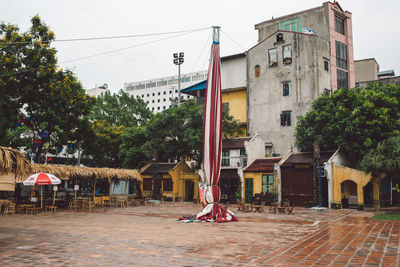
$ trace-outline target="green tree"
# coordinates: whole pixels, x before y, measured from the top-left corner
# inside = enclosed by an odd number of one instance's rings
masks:
[[[202,115],[202,107],[197,104],[196,100],[189,100],[182,103],[180,107],[172,107],[160,113],[157,113],[151,121],[147,124],[148,140],[146,144],[148,155],[151,156],[152,152],[157,150],[160,161],[166,161],[169,159],[179,159],[182,157],[187,156],[197,160],[198,156],[198,152],[202,142],[201,133],[203,116]]]
[[[362,160],[360,164],[361,168],[366,172],[371,172],[375,175],[385,174],[388,175],[397,181],[397,183],[400,182],[400,136],[395,136],[386,139],[382,141],[377,144],[376,148],[369,150]]]
[[[154,151],[158,151],[158,160],[163,161],[178,159],[184,157],[188,157],[200,163],[200,159],[202,144],[203,106],[197,104],[197,100],[187,100],[179,107],[172,107],[162,112],[157,114],[142,128],[129,130],[123,137],[123,142],[120,155],[124,158],[124,164],[134,168],[140,163],[139,159],[144,158],[141,156],[136,158],[132,158],[133,155],[146,155],[145,159],[150,159]],[[235,133],[242,134],[243,132],[237,120],[230,116],[227,110],[223,112],[223,131],[224,137],[233,136]]]
[[[123,147],[123,151],[120,155],[120,147],[123,140],[122,138],[126,131],[130,134],[133,132],[129,129],[144,125],[152,116],[152,114],[147,107],[146,103],[140,98],[136,99],[120,89],[119,94],[112,94],[108,92],[99,96],[89,116],[90,126],[91,130],[87,133],[87,137],[83,144],[83,158],[89,159],[87,165],[99,167],[137,167],[133,162],[132,154],[125,154],[127,148]],[[134,144],[138,140],[132,140]]]
[[[5,118],[14,122],[20,121],[29,131],[28,140],[39,140],[46,145],[31,146],[31,151],[36,151],[36,162],[40,162],[42,153],[46,151],[54,152],[56,148],[66,144],[68,141],[78,139],[78,130],[85,125],[85,118],[91,107],[93,100],[87,96],[81,84],[73,73],[68,70],[59,69],[57,65],[56,50],[50,46],[55,36],[48,26],[42,22],[38,15],[31,19],[32,27],[26,32],[20,34],[17,26],[0,23],[0,35],[1,39],[0,48],[1,71],[0,78],[0,90],[10,97],[5,99],[6,105],[12,106],[11,116]],[[19,133],[19,129],[7,129],[7,137],[13,136],[13,132]],[[10,115],[2,113],[0,121],[5,121],[4,116]],[[4,141],[11,142],[9,138],[0,138]],[[20,114],[16,113],[15,107],[20,109]]]
[[[339,147],[353,160],[353,164],[357,165],[366,153],[377,145],[377,143],[389,137],[400,134],[400,86],[390,85],[385,85],[381,83],[371,83],[366,89],[340,89],[331,95],[322,95],[314,101],[312,108],[304,117],[300,117],[297,125],[295,134],[296,140],[296,146],[302,151],[311,151],[313,143],[318,142],[322,150],[335,149]]]
[[[149,135],[146,126],[136,126],[127,128],[125,132],[122,135],[122,143],[120,146],[119,157],[123,160],[122,167],[127,168],[132,168],[137,169],[143,166],[150,158],[150,154],[148,153],[146,144],[148,140]]]

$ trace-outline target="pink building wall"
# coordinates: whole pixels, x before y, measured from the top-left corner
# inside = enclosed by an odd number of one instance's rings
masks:
[[[336,3],[328,2],[329,14],[329,28],[330,32],[331,54],[331,83],[333,91],[337,90],[337,77],[336,54],[336,46],[335,42],[336,40],[343,43],[347,45],[347,67],[349,88],[354,88],[355,86],[354,58],[353,46],[352,25],[352,20],[351,13],[347,11],[343,11]],[[345,25],[345,35],[336,32],[335,27],[335,13],[339,13],[346,18]]]

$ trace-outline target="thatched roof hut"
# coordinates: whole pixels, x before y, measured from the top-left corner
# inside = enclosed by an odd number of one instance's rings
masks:
[[[142,182],[142,178],[137,170],[127,169],[100,168],[82,167],[63,165],[41,164],[31,164],[29,160],[27,160],[21,152],[15,149],[7,147],[0,147],[0,177],[3,175],[11,176],[8,174],[13,174],[13,179],[15,173],[15,179],[17,183],[23,182],[29,175],[40,172],[50,173],[56,176],[62,180],[79,179],[106,179],[110,182],[113,180],[128,180],[135,179]]]
[[[56,176],[62,180],[79,179],[106,179],[110,182],[113,180],[130,180],[135,179],[141,182],[142,178],[137,170],[127,169],[101,168],[81,167],[65,165],[41,164],[32,164],[32,169],[31,174],[35,173],[42,172],[50,173]],[[18,180],[17,178],[17,182],[22,182],[23,180]]]
[[[31,172],[31,163],[24,156],[21,152],[15,149],[8,147],[0,147],[0,175],[6,175],[14,172],[16,178],[21,179],[26,178]]]

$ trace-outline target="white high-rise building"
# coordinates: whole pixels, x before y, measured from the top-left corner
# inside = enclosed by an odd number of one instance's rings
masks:
[[[124,83],[124,91],[137,98],[142,98],[147,103],[150,110],[154,113],[160,112],[167,109],[177,102],[178,96],[178,75],[174,76],[170,76],[154,79],[135,82]],[[185,74],[181,74],[181,89],[185,88],[207,79],[207,71],[199,71]],[[181,101],[192,98],[194,97],[186,94],[185,94],[181,94]]]

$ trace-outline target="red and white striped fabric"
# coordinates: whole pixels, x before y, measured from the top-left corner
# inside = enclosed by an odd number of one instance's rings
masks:
[[[218,185],[220,176],[221,164],[222,142],[222,110],[221,87],[221,67],[220,58],[219,35],[219,27],[213,27],[213,42],[211,50],[211,56],[208,73],[205,102],[203,125],[203,181],[206,185],[204,191],[204,198],[207,203],[202,212],[197,215],[197,219],[202,220],[215,220],[218,222],[237,220],[233,213],[225,210],[217,204],[220,199],[220,190]]]
[[[24,185],[28,185],[32,186],[37,185],[53,185],[60,184],[61,182],[61,180],[55,176],[51,174],[45,173],[36,173],[27,178],[23,183]]]

